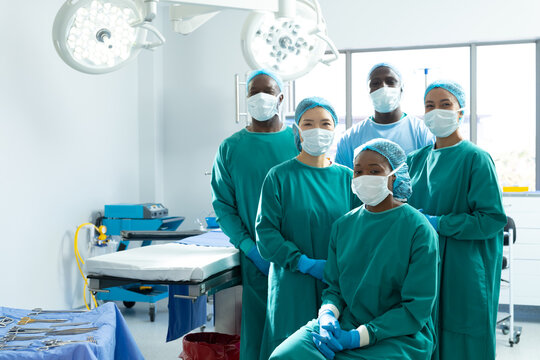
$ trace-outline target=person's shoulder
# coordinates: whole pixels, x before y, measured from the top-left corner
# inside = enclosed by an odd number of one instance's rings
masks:
[[[334,226],[338,227],[349,223],[358,221],[359,218],[361,214],[364,207],[363,205],[351,210],[343,215],[334,222]]]
[[[271,168],[268,173],[268,176],[280,176],[280,175],[289,173],[292,169],[297,167],[297,162],[296,158],[292,158],[292,159],[287,160]]]
[[[365,126],[369,125],[367,119],[365,119],[353,125],[343,134],[342,139],[348,139],[352,136],[356,136],[358,133],[362,132],[362,130]]]
[[[424,123],[422,119],[420,117],[407,113],[404,119],[414,124],[422,124]]]
[[[412,206],[406,203],[401,206],[402,213],[404,218],[407,219],[407,223],[416,229],[422,232],[426,232],[431,234],[435,233],[434,229],[430,223],[422,213]]]
[[[430,144],[418,149],[411,152],[407,155],[407,161],[410,162],[415,160],[419,158],[425,157],[433,148],[433,144]]]
[[[344,165],[335,162],[334,161],[332,165],[337,173],[338,172],[339,172],[352,177],[353,173],[353,171],[348,167]]]
[[[488,152],[477,145],[467,140],[463,140],[460,146],[462,152],[468,157],[473,158],[475,163],[493,163],[492,157]]]
[[[247,136],[248,132],[244,127],[243,129],[239,130],[223,140],[221,144],[221,147],[228,147],[233,146],[238,143],[242,141]]]

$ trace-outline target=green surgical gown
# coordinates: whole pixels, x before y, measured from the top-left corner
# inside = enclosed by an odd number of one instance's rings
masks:
[[[250,132],[244,129],[227,138],[220,146],[216,156],[212,172],[213,206],[220,226],[235,247],[241,250],[241,267],[243,287],[242,304],[241,345],[241,359],[249,360],[258,359],[265,318],[268,280],[246,256],[255,245],[255,222],[261,187],[267,172],[274,166],[294,157],[298,154],[291,128],[288,127],[279,132],[269,133],[260,133]]]
[[[317,168],[306,165],[296,159],[292,159],[270,170],[263,185],[256,226],[258,247],[262,257],[271,262],[266,319],[260,358],[266,360],[274,349],[283,341],[309,320],[316,316],[321,303],[321,295],[325,286],[323,282],[296,270],[301,254],[313,259],[327,259],[330,234],[333,222],[360,203],[351,190],[352,171],[344,166],[334,164],[324,168]]]
[[[435,344],[435,331],[431,316],[437,293],[438,245],[437,234],[423,215],[406,203],[398,207],[379,213],[369,212],[363,206],[350,212],[335,222],[332,232],[325,275],[329,285],[323,294],[323,303],[335,305],[340,312],[339,321],[342,329],[349,330],[365,325],[369,333],[369,344],[361,348],[337,352],[335,359],[411,359],[430,360]],[[316,319],[302,328],[276,349],[270,359],[325,359],[312,342],[311,331],[320,331]]]
[[[441,259],[439,309],[435,317],[438,333],[439,345],[434,357],[445,360],[454,359],[495,359],[495,334],[500,284],[503,238],[503,230],[507,220],[503,209],[501,193],[497,178],[494,164],[489,154],[468,141],[463,141],[454,146],[435,150],[432,146],[425,147],[409,155],[408,162],[413,192],[408,203],[428,214],[439,216],[439,245]]]

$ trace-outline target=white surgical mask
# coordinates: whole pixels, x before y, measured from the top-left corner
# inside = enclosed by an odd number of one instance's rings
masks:
[[[334,131],[318,128],[306,130],[301,131],[299,127],[298,128],[301,136],[303,140],[301,143],[302,149],[312,156],[319,156],[324,154],[328,151],[331,146],[333,142],[334,136]]]
[[[397,87],[387,87],[385,86],[371,93],[370,94],[373,104],[375,110],[380,113],[387,113],[391,112],[399,107],[400,103],[401,95],[401,88]]]
[[[272,118],[279,113],[279,104],[280,106],[279,98],[280,94],[277,96],[261,92],[247,98],[247,108],[248,112],[253,119],[260,121],[266,121]]]
[[[364,204],[371,206],[375,206],[382,202],[388,195],[392,193],[388,188],[388,178],[397,172],[405,163],[403,163],[390,173],[391,174],[381,176],[371,175],[365,175],[354,178],[353,177],[351,186],[353,193],[355,193]]]
[[[456,111],[452,110],[438,109],[434,109],[424,115],[424,121],[429,130],[437,137],[443,138],[447,137],[457,130],[460,125],[461,121],[462,120],[458,120],[458,112],[464,109],[460,109]]]

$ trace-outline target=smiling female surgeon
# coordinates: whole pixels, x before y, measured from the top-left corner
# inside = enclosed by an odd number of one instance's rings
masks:
[[[271,262],[269,277],[267,312],[260,358],[266,360],[278,345],[308,321],[315,317],[321,304],[321,295],[324,288],[323,273],[328,253],[328,246],[331,227],[334,221],[360,203],[351,191],[352,170],[344,166],[331,163],[325,156],[333,141],[335,128],[338,119],[333,107],[325,99],[313,97],[302,100],[296,109],[295,120],[299,130],[296,140],[301,141],[301,152],[297,157],[272,168],[269,172],[263,184],[256,223],[257,245],[262,257]]]
[[[311,321],[279,346],[272,355],[271,360],[318,359],[409,359],[427,360],[431,358],[435,343],[435,332],[431,316],[437,292],[438,242],[436,233],[422,214],[412,207],[398,200],[408,198],[411,193],[410,180],[407,169],[405,152],[394,142],[383,139],[373,139],[359,148],[354,159],[354,176],[352,188],[365,205],[346,214],[335,222],[332,230],[328,258],[324,274],[329,286],[324,292],[318,319]]]
[[[423,212],[438,233],[441,262],[440,294],[436,321],[438,332],[439,345],[434,357],[446,360],[457,359],[493,360],[495,356],[495,334],[500,282],[503,239],[503,229],[507,221],[503,209],[501,193],[493,161],[488,153],[463,138],[459,131],[459,126],[463,120],[466,94],[460,85],[451,81],[438,81],[431,84],[426,90],[424,98],[425,108],[425,123],[436,138],[435,145],[426,147],[410,154],[408,160],[413,192],[409,203]]]

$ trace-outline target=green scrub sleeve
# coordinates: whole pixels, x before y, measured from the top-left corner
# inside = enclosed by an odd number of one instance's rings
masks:
[[[339,269],[337,264],[336,247],[336,239],[338,235],[338,229],[335,223],[333,224],[331,233],[328,251],[328,256],[324,272],[324,278],[328,285],[328,287],[323,291],[322,300],[322,305],[330,304],[334,305],[338,310],[342,314],[346,304],[341,294],[339,282]]]
[[[440,216],[439,223],[439,233],[444,236],[453,238],[457,240],[483,240],[489,238],[493,238],[497,233],[503,229],[507,222],[502,203],[502,197],[493,161],[487,153],[476,153],[474,161],[472,161],[472,167],[469,171],[470,175],[470,185],[467,190],[466,205],[467,208],[473,210],[469,213],[451,214]]]
[[[290,271],[297,271],[298,262],[302,254],[296,245],[291,241],[286,240],[282,235],[280,231],[281,227],[283,210],[281,205],[279,187],[271,169],[264,181],[262,188],[256,222],[256,232],[257,238],[256,242],[261,256],[268,261],[272,262]]]
[[[414,236],[408,270],[402,286],[401,295],[402,303],[365,324],[370,334],[370,345],[388,338],[415,334],[423,328],[430,318],[433,306],[436,298],[437,290],[438,246],[438,237],[433,228],[427,224],[420,226]]]
[[[226,235],[230,238],[230,242],[238,249],[242,251],[247,255],[255,244],[242,220],[239,215],[237,208],[235,190],[232,180],[225,163],[226,159],[224,155],[224,147],[220,146],[213,165],[211,185],[212,185],[213,199],[212,204],[220,227]]]

